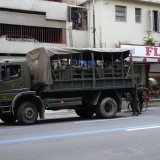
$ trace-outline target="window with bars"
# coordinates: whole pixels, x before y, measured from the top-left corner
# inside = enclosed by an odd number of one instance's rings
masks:
[[[137,23],[141,23],[141,16],[142,18],[141,13],[141,8],[135,8],[135,22]]]
[[[16,39],[18,39],[22,41],[32,41],[28,39],[34,39],[34,40],[38,42],[45,43],[63,43],[62,35],[63,29],[61,28],[48,28],[42,27],[28,26],[16,25],[0,24],[0,37],[1,37],[5,35],[7,39],[8,40],[12,41]]]
[[[127,19],[126,14],[127,9],[126,6],[122,6],[116,5],[115,8],[115,17],[116,21],[122,22],[126,22]]]

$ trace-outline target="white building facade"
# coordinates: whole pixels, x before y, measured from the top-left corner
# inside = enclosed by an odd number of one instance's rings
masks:
[[[65,0],[8,0],[0,0],[0,53],[26,53],[32,49],[40,47],[46,47],[63,46],[67,46],[66,37],[66,33],[67,11],[67,1]]]
[[[93,46],[93,12],[94,10],[95,18],[95,26],[96,30],[95,34],[96,44],[97,47],[101,46],[110,47],[118,47],[116,46],[120,44],[118,43],[137,44],[144,44],[144,37],[148,37],[148,31],[152,31],[152,35],[156,41],[160,41],[160,35],[159,37],[160,27],[160,0],[131,0],[133,1],[127,0],[94,0],[88,1],[90,0],[82,1],[82,0],[77,2],[77,3],[86,7],[88,11],[89,16],[88,17],[88,26],[90,46]]]

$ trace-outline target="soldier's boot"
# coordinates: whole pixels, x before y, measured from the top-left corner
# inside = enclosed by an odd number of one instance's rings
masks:
[[[137,117],[140,113],[139,109],[136,109],[136,115]]]
[[[134,111],[132,114],[132,116],[136,115]]]
[[[140,108],[140,110],[139,114],[142,114],[142,108]]]
[[[140,112],[139,114],[142,114],[142,106],[139,106]]]

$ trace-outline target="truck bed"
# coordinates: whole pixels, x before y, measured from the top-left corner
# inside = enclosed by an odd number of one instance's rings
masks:
[[[108,68],[96,68],[98,67],[92,68],[86,68],[88,69],[82,68],[73,68],[69,67],[65,69],[56,69],[52,70],[52,72],[53,84],[51,88],[54,92],[67,90],[65,91],[80,90],[90,90],[109,89],[119,89],[124,88],[122,89],[132,88],[134,81],[133,83],[133,78],[131,75],[130,66],[122,67],[124,66],[119,66],[119,64],[117,64],[112,67]]]

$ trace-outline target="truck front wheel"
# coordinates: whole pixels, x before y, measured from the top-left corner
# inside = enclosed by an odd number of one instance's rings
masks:
[[[23,125],[27,124],[26,125],[34,124],[36,121],[38,117],[38,113],[37,108],[34,103],[30,102],[23,102],[25,103],[21,103],[17,111],[17,115],[18,123]]]
[[[16,120],[16,116],[12,115],[2,115],[0,118],[4,123],[9,124],[14,123]]]
[[[96,109],[96,115],[101,118],[111,118],[115,116],[117,112],[117,104],[115,100],[113,98],[107,97],[108,98],[103,98],[100,102]]]

